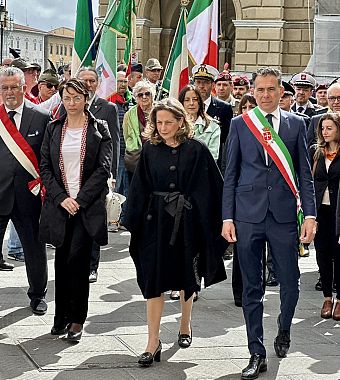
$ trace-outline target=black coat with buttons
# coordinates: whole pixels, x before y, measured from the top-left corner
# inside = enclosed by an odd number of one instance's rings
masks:
[[[214,160],[206,145],[194,139],[189,139],[174,149],[162,143],[153,146],[150,142],[145,143],[131,184],[125,216],[125,225],[131,233],[130,252],[136,266],[138,283],[145,298],[153,298],[168,290],[184,290],[186,299],[199,290],[202,277],[206,286],[222,281],[226,276],[222,257],[225,247],[225,242],[221,235],[222,222],[221,213],[221,203],[223,180]]]

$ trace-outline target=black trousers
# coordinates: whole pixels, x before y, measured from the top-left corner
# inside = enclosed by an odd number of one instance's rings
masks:
[[[332,287],[333,279],[336,284],[337,295],[337,299],[340,299],[340,246],[336,235],[335,228],[336,223],[335,218],[335,210],[330,207],[332,206],[325,205],[321,205],[318,211],[317,222],[318,220],[318,229],[314,241],[316,252],[316,256],[321,278],[324,297],[332,297]]]
[[[55,259],[55,310],[54,325],[57,327],[62,327],[69,323],[75,323],[84,324],[87,316],[88,306],[89,286],[90,258],[92,247],[92,240],[85,229],[81,217],[81,211],[74,216],[69,218],[66,227],[66,232],[64,242],[61,247],[56,248]]]
[[[93,242],[92,250],[91,255],[90,267],[90,271],[95,271],[97,272],[99,266],[100,256],[100,246],[95,242]]]
[[[27,294],[31,300],[44,298],[47,290],[47,260],[45,244],[41,243],[38,238],[39,234],[39,227],[40,207],[32,209],[32,212],[29,214],[20,210],[16,202],[14,202],[12,212],[8,215],[0,215],[0,247],[2,247],[5,233],[9,221],[11,218],[22,244],[24,253],[26,270],[29,286]],[[3,259],[3,255],[0,249],[0,259]]]

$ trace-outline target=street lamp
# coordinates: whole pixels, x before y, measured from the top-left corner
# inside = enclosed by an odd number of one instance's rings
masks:
[[[0,5],[0,64],[2,63],[3,53],[3,45],[4,29],[6,28],[7,18],[8,13],[6,9],[6,0],[1,0]]]

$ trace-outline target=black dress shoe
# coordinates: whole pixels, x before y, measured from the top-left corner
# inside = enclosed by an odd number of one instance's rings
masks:
[[[266,284],[267,286],[271,286],[273,287],[278,286],[278,282],[277,280],[274,272],[270,271],[267,278]]]
[[[7,262],[3,259],[0,259],[0,270],[3,271],[12,271],[14,269],[14,265]]]
[[[279,315],[277,320],[278,328],[278,334],[274,341],[274,347],[276,354],[277,358],[283,358],[287,356],[288,351],[290,347],[290,330],[284,330],[281,328],[280,319],[280,315]]]
[[[242,297],[238,297],[234,296],[234,302],[235,306],[240,307],[242,307]]]
[[[161,353],[162,347],[161,341],[159,341],[159,344],[157,348],[153,354],[150,352],[145,352],[139,357],[138,364],[143,367],[148,367],[152,365],[154,361],[156,362],[160,362],[161,357]]]
[[[186,348],[190,347],[190,346],[192,342],[192,328],[191,331],[190,335],[186,334],[182,334],[178,333],[178,345],[182,348]]]
[[[322,288],[322,283],[321,278],[320,276],[316,284],[315,285],[315,290],[320,291],[324,290]]]
[[[44,315],[46,313],[47,309],[47,305],[44,299],[34,299],[30,301],[30,306],[34,314],[40,315]]]
[[[258,378],[260,372],[261,373],[267,371],[267,359],[259,354],[255,353],[255,354],[251,355],[248,366],[242,370],[241,377],[241,379],[254,379]]]

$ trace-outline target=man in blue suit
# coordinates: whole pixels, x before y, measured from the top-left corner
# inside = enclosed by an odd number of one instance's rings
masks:
[[[273,344],[278,357],[286,357],[290,344],[290,328],[299,294],[298,239],[303,243],[311,242],[316,231],[314,190],[306,143],[306,128],[302,118],[279,109],[279,101],[284,91],[281,81],[281,72],[275,69],[266,67],[260,69],[254,74],[255,96],[260,112],[270,123],[289,151],[295,170],[303,209],[305,217],[299,237],[297,227],[297,201],[286,181],[273,160],[245,122],[241,115],[232,120],[228,139],[227,156],[227,165],[225,174],[223,198],[223,223],[222,236],[229,242],[237,242],[238,253],[243,283],[242,305],[247,329],[248,345],[251,356],[249,364],[242,372],[242,379],[256,379],[260,373],[267,370],[266,350],[263,344],[263,304],[264,292],[262,284],[262,256],[266,240],[271,250],[274,267],[280,286],[281,312],[278,318],[278,334]]]

